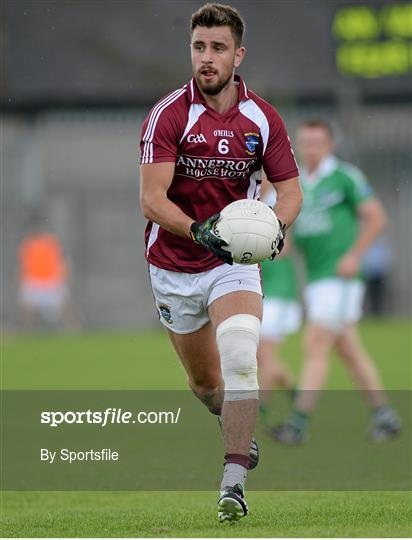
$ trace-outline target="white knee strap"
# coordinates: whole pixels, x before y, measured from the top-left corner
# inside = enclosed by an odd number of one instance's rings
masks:
[[[260,326],[260,321],[257,317],[247,314],[239,314],[228,318],[219,325],[216,332],[217,345],[220,354],[222,375],[225,383],[225,401],[232,401],[250,399],[258,399],[257,359],[256,358],[257,347],[259,342]]]

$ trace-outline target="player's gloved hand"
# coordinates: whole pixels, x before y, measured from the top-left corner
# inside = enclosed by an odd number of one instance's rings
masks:
[[[284,224],[278,219],[279,225],[279,231],[274,244],[274,250],[270,258],[272,262],[276,256],[279,255],[282,250],[284,246],[285,237],[286,233],[286,225]]]
[[[190,234],[193,241],[200,244],[213,253],[220,259],[226,263],[232,265],[233,261],[231,254],[221,247],[229,245],[222,239],[217,236],[213,232],[213,225],[217,222],[220,217],[219,212],[203,222],[193,222],[190,229]]]

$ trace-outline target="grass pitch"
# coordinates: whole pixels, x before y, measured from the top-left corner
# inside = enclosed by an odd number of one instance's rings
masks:
[[[111,537],[277,537],[325,537],[408,537],[412,535],[411,492],[247,492],[251,512],[247,518],[234,525],[220,525],[216,518],[216,492],[210,492],[35,492],[4,492],[2,496],[2,536],[39,537]],[[147,333],[97,334],[75,337],[7,337],[2,352],[2,380],[5,389],[186,389],[185,375],[162,332],[153,331]],[[366,345],[376,360],[387,388],[394,390],[409,390],[411,378],[411,337],[409,321],[363,322],[361,329]],[[301,356],[300,335],[286,342],[283,353],[294,371],[298,372]],[[328,389],[348,389],[353,387],[340,364],[334,359]]]
[[[251,509],[250,515],[235,524],[218,524],[216,516],[216,492],[201,492],[85,493],[7,493],[3,502],[5,510],[3,534],[8,536],[41,537],[226,537],[407,537],[411,535],[411,502],[409,493],[375,492],[371,493],[349,492],[248,492],[248,503]]]

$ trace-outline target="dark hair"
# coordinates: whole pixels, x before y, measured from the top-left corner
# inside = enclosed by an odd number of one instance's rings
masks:
[[[327,132],[331,139],[333,139],[334,135],[332,127],[327,121],[320,119],[311,119],[305,121],[301,123],[300,127],[307,128],[321,128],[325,130]]]
[[[241,47],[245,29],[245,23],[244,21],[236,9],[230,6],[216,3],[207,3],[192,14],[190,32],[191,36],[197,26],[210,28],[216,26],[229,26],[235,41],[236,47]]]

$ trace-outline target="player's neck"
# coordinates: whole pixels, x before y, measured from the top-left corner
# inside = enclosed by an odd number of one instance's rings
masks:
[[[230,110],[236,103],[238,99],[238,92],[239,94],[238,86],[232,81],[216,95],[210,95],[202,93],[207,105],[213,109],[220,114],[223,114]]]
[[[307,172],[311,175],[315,173],[319,168],[324,158],[321,159],[315,162],[310,162],[305,164],[305,168]]]
[[[311,175],[318,169],[319,163],[313,164],[314,163],[310,163],[305,166],[307,172]]]
[[[325,154],[315,162],[311,162],[304,165],[306,170],[309,174],[313,174],[315,173],[323,167],[326,162],[333,155],[329,154]]]

